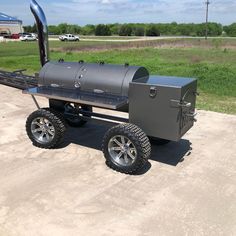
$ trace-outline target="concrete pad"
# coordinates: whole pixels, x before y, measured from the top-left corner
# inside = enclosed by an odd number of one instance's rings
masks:
[[[20,91],[2,86],[0,86],[0,99],[1,103],[0,118],[0,235],[5,236],[60,235],[64,236],[93,235],[221,235],[236,235],[236,116],[203,111],[199,111],[198,122],[192,130],[178,143],[171,143],[162,147],[154,146],[151,159],[145,170],[137,176],[129,176],[117,173],[106,167],[100,147],[103,135],[110,126],[91,122],[81,129],[69,129],[63,148],[55,150],[43,150],[33,147],[26,135],[24,126],[27,116],[36,109],[30,96],[22,95]],[[47,100],[40,99],[41,106],[47,106]]]

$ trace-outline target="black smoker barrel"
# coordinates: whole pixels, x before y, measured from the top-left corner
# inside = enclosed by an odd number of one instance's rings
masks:
[[[79,63],[73,62],[61,62],[49,62],[44,65],[40,72],[39,77],[39,86],[43,86],[59,88],[74,89],[78,89],[82,91],[85,91],[102,94],[108,94],[126,97],[128,97],[129,83],[135,81],[139,79],[149,79],[149,72],[143,67],[124,65],[115,65],[100,63],[96,64],[80,62]]]

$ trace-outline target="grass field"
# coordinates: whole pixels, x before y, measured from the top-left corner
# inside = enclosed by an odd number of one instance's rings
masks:
[[[112,63],[123,64],[128,61],[131,65],[141,65],[146,67],[152,74],[182,76],[187,77],[194,77],[199,79],[199,91],[201,95],[198,99],[197,108],[227,113],[236,114],[236,39],[213,39],[208,41],[192,39],[180,39],[178,40],[162,40],[147,42],[141,42],[129,43],[123,42],[119,43],[111,42],[91,42],[65,43],[54,41],[50,42],[51,54],[51,60],[57,60],[62,57],[67,61],[78,61],[83,59],[88,62],[93,62],[104,61],[107,63]],[[31,43],[14,42],[12,43],[0,43],[0,69],[9,70],[9,71],[18,69],[27,68],[29,74],[36,72],[40,69],[37,44],[33,42]]]

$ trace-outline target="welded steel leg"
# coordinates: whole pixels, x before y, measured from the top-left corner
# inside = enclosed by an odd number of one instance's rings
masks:
[[[36,99],[32,94],[31,96],[37,108],[40,109],[40,107]]]

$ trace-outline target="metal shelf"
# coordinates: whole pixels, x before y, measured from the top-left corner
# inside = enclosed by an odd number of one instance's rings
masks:
[[[85,91],[67,89],[47,87],[41,86],[43,87],[37,87],[28,89],[23,91],[24,94],[29,94],[34,96],[38,96],[45,97],[50,99],[54,99],[59,100],[71,102],[82,104],[89,105],[97,107],[111,109],[116,110],[122,107],[127,104],[128,104],[128,99],[129,98],[125,97],[116,96],[108,94],[100,94],[92,92],[83,92]]]

